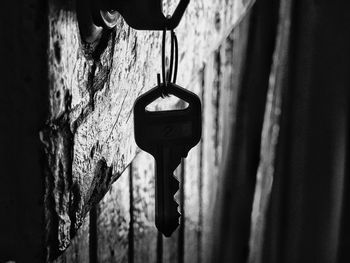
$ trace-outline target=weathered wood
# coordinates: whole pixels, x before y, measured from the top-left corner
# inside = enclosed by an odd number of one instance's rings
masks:
[[[71,246],[65,251],[65,253],[55,260],[54,263],[88,263],[92,261],[90,261],[89,238],[90,238],[89,233],[89,225],[90,223],[89,216],[87,216],[84,221],[81,228],[78,230],[77,234],[72,240]]]
[[[201,225],[201,220],[200,216],[202,207],[201,184],[201,153],[202,141],[196,146],[190,150],[187,157],[184,161],[184,181],[183,185],[184,189],[184,262],[190,263],[191,262],[199,262]],[[202,74],[200,74],[193,83],[192,86],[194,92],[201,96],[202,88],[201,78]]]
[[[203,72],[202,81],[204,112],[202,149],[197,158],[202,158],[198,165],[201,170],[201,181],[202,211],[200,211],[201,219],[200,225],[202,230],[200,234],[200,258],[202,262],[211,262],[210,253],[214,245],[213,243],[215,234],[217,230],[213,228],[215,220],[218,215],[213,212],[216,211],[217,199],[220,194],[219,191],[223,184],[223,179],[220,172],[222,161],[223,149],[232,146],[227,145],[228,141],[223,138],[228,138],[226,132],[233,132],[223,128],[228,126],[227,119],[234,120],[234,117],[237,98],[237,87],[234,80],[239,78],[235,69],[236,65],[233,60],[233,38],[232,33],[215,52],[211,58],[205,65]]]
[[[179,251],[181,244],[183,241],[183,237],[181,234],[181,226],[179,226],[172,234],[170,237],[166,237],[162,236],[163,248],[163,252],[162,259],[163,257],[163,262],[176,263],[181,262],[180,259],[181,255],[179,255]],[[182,168],[182,164],[180,164],[176,170],[174,172],[175,177],[179,180],[181,186],[181,178]],[[181,202],[181,190],[179,190],[175,195],[175,197],[179,204],[179,211],[184,210],[181,208],[183,205]]]
[[[190,151],[189,155],[185,161],[185,167],[184,204],[185,223],[184,244],[184,262],[198,262],[200,255],[199,256],[200,246],[200,241],[201,221],[200,217],[201,209],[201,195],[200,191],[201,187],[200,172],[200,151],[201,145],[199,145]]]
[[[348,47],[350,43],[349,35],[344,32],[350,32],[350,25],[348,17],[349,2],[340,1],[336,4],[289,1],[280,1],[279,28],[274,63],[274,74],[271,83],[271,89],[274,99],[270,100],[267,113],[264,145],[266,152],[262,165],[262,177],[273,177],[273,182],[262,245],[262,258],[255,262],[344,262],[350,262],[349,239],[349,154],[349,76],[348,72],[350,55]]]
[[[134,257],[133,259],[135,263],[140,262],[156,262],[157,254],[157,234],[158,232],[155,226],[155,197],[154,188],[155,184],[154,171],[154,160],[152,156],[142,151],[134,160],[132,164],[133,169],[132,173],[133,179],[132,189],[133,199],[133,231]]]
[[[162,259],[163,257],[163,262],[176,263],[178,262],[179,254],[178,256],[179,242],[179,228],[174,231],[174,233],[169,237],[164,237],[163,235],[163,254]]]
[[[46,128],[43,132],[43,140],[46,146],[49,165],[47,195],[47,212],[49,251],[52,255],[67,248],[70,242],[71,233],[75,233],[89,209],[100,200],[109,188],[112,182],[116,180],[135,155],[136,147],[133,141],[132,130],[132,105],[137,96],[156,84],[156,74],[160,69],[160,32],[138,32],[131,29],[120,19],[115,32],[104,34],[99,47],[92,53],[91,48],[81,44],[73,1],[58,1],[50,0],[49,5],[49,67],[50,117]],[[199,70],[208,57],[232,28],[253,1],[202,1],[191,2],[184,18],[177,30],[180,50],[178,82],[185,86],[189,85],[193,77]]]
[[[288,56],[286,52],[290,35],[290,28],[291,2],[285,1],[280,7],[280,14],[283,18],[278,27],[276,34],[276,44],[273,56],[270,75],[269,73],[269,85],[266,98],[266,105],[261,140],[260,162],[257,172],[257,177],[252,214],[249,261],[251,263],[256,263],[263,262],[263,237],[265,229],[268,204],[272,188],[273,178],[275,171],[275,162],[281,122],[280,117],[282,109],[282,102],[284,65]],[[265,15],[272,15],[269,13]]]
[[[128,262],[129,238],[130,210],[130,194],[129,179],[130,173],[129,169],[126,169],[118,180],[118,181],[113,184],[108,192],[97,206],[97,261],[102,263],[104,262],[109,263],[118,262]]]
[[[252,206],[258,166],[260,159],[259,155],[262,129],[272,56],[275,44],[276,12],[279,1],[261,1],[255,5],[255,9],[234,31],[226,42],[228,54],[226,56],[229,67],[228,73],[232,75],[231,79],[223,76],[223,80],[231,80],[226,87],[220,90],[227,93],[222,95],[226,98],[225,127],[223,154],[221,186],[218,192],[218,200],[215,212],[217,220],[215,226],[216,232],[213,237],[215,241],[212,259],[221,262],[246,262],[248,258],[248,245],[251,228],[250,222],[252,215]]]
[[[213,217],[212,211],[214,210],[215,199],[218,182],[219,147],[220,142],[218,139],[219,129],[218,122],[219,110],[218,106],[219,100],[220,68],[221,66],[219,50],[208,61],[205,66],[204,74],[203,93],[204,91],[203,102],[204,106],[203,119],[203,127],[204,127],[202,136],[203,140],[203,161],[202,171],[203,181],[202,195],[203,201],[202,212],[203,216],[202,235],[202,253],[201,257],[204,262],[210,262],[207,254],[212,246],[212,239],[211,239],[213,231],[212,227]]]
[[[162,256],[163,262],[176,263],[178,262],[179,255],[178,254],[179,244],[179,240],[180,236],[179,233],[179,229],[178,227],[170,237],[166,237],[162,236],[163,248],[162,253],[163,251]]]

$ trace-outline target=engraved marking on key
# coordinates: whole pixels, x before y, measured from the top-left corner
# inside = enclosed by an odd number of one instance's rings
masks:
[[[163,130],[163,133],[165,137],[170,137],[172,134],[174,130],[172,126],[168,125],[169,126],[165,126]]]

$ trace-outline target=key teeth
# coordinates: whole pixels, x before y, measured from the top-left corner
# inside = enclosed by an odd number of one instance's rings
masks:
[[[159,221],[158,225],[156,221],[156,225],[160,232],[166,237],[170,237],[175,230],[176,230],[180,223],[180,218],[181,216],[179,212],[178,211],[178,205],[175,201],[171,203],[170,211],[172,211],[172,214],[170,214],[168,220],[164,221],[163,224],[160,222]]]
[[[172,171],[170,178],[168,178],[167,187],[168,185],[168,193],[166,194],[168,199],[167,216],[167,218],[162,222],[157,222],[156,220],[156,225],[160,232],[166,237],[170,237],[180,224],[181,215],[179,211],[180,209],[179,205],[178,192],[180,185],[178,178],[174,175],[173,171],[179,166],[181,162],[181,158],[175,158],[170,163],[168,167],[168,171]]]
[[[177,191],[174,196],[173,198],[175,202],[179,205],[180,204],[180,200],[179,191]]]
[[[168,225],[163,229],[165,230],[161,232],[167,237],[170,237],[172,233],[176,230],[180,223],[180,221],[179,223],[181,215],[178,211],[178,209],[179,205],[174,201],[172,204],[171,211],[172,211],[176,212],[171,216],[171,220],[169,220]]]
[[[173,175],[170,180],[171,180],[170,183],[171,187],[170,192],[171,190],[171,195],[175,195],[178,190],[179,190],[180,184],[178,180],[176,179],[175,175]]]
[[[180,195],[179,188],[180,184],[178,180],[176,178],[175,175],[172,176],[176,179],[174,180],[173,179],[172,185],[174,185],[174,188],[171,190],[175,193],[170,193],[173,195],[173,199],[177,206],[177,210],[179,214],[179,217],[181,217],[181,214],[179,210],[180,200]]]
[[[175,198],[178,194],[177,195],[179,188],[179,181],[175,178],[174,174],[173,177],[169,180],[171,180],[170,184],[171,186],[170,193],[173,197],[173,202],[171,202],[171,207],[169,208],[172,213],[170,217],[172,219],[168,221],[168,225],[163,229],[165,230],[161,232],[167,237],[170,237],[172,233],[176,230],[180,223],[180,219],[181,215],[179,212],[179,202]]]

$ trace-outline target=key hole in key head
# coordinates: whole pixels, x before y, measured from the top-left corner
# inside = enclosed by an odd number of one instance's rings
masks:
[[[159,111],[178,110],[182,110],[188,108],[189,104],[185,101],[173,95],[170,95],[162,99],[161,97],[155,100],[146,106],[146,110],[151,112],[155,111]]]
[[[162,10],[163,14],[165,17],[172,16],[176,8],[179,4],[180,0],[162,0]]]

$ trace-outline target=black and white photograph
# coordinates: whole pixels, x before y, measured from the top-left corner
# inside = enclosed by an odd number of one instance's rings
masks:
[[[343,0],[17,0],[1,2],[0,15],[0,263],[350,263],[350,1]]]

